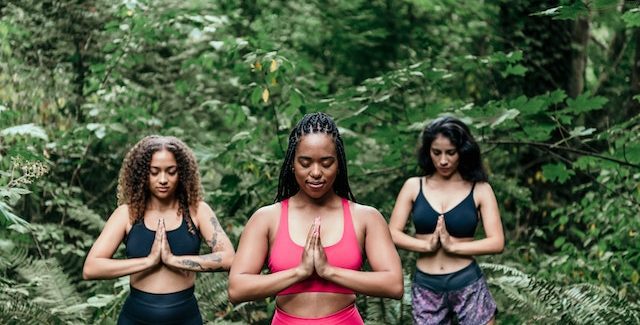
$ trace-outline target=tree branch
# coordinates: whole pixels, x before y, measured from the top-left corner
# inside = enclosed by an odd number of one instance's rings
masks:
[[[583,150],[568,147],[560,146],[546,143],[523,141],[486,141],[485,143],[491,144],[502,145],[524,145],[545,148],[551,150],[555,149],[568,152],[594,157],[605,160],[617,163],[626,166],[635,168],[640,169],[640,165],[631,163],[627,161],[622,160]]]

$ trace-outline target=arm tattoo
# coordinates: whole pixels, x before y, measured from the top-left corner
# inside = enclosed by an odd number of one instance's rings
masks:
[[[181,264],[188,268],[192,269],[205,270],[200,263],[197,262],[192,260],[186,259],[182,260],[181,259],[180,264]]]
[[[214,232],[212,235],[211,239],[207,241],[212,251],[213,252],[218,251],[222,249],[221,245],[222,243],[218,241],[218,236],[221,232],[223,235],[223,230],[219,222],[215,216],[212,216],[210,220],[211,223],[214,228]]]
[[[218,254],[214,253],[210,254],[204,255],[201,257],[206,260],[210,260],[218,263],[222,261],[222,257]]]

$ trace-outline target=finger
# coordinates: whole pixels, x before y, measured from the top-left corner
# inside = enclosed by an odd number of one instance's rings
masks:
[[[317,246],[320,248],[322,248],[321,235],[321,226],[319,223],[317,226]]]
[[[309,229],[305,244],[305,250],[310,248],[312,244],[312,241],[314,236],[315,228],[315,224],[312,224]]]

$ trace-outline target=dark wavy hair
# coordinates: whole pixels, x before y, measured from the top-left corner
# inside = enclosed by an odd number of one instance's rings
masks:
[[[176,194],[179,206],[178,215],[182,215],[186,220],[190,232],[195,232],[190,213],[190,208],[196,210],[198,203],[203,199],[203,195],[197,163],[194,155],[190,148],[176,137],[152,135],[144,138],[137,143],[129,150],[124,159],[119,173],[117,198],[119,205],[124,204],[128,205],[130,221],[133,224],[143,219],[148,199],[150,195],[149,186],[150,163],[154,153],[163,150],[167,150],[173,154],[177,163],[178,179]]]
[[[439,134],[449,139],[456,148],[459,155],[459,161],[458,170],[464,180],[472,182],[488,181],[488,177],[482,163],[480,150],[479,146],[473,137],[467,125],[461,121],[453,117],[442,117],[436,119],[426,126],[422,132],[420,145],[417,151],[418,164],[426,175],[433,175],[436,170],[430,156],[431,144]]]
[[[293,169],[296,148],[301,138],[305,135],[315,133],[322,133],[330,135],[334,141],[336,149],[338,164],[338,173],[335,181],[333,185],[333,189],[337,195],[355,202],[355,198],[349,186],[346,158],[343,142],[336,124],[330,116],[321,112],[305,114],[291,132],[289,136],[288,146],[284,161],[282,165],[279,178],[278,191],[275,201],[279,202],[296,194],[299,190],[299,186],[296,181]]]

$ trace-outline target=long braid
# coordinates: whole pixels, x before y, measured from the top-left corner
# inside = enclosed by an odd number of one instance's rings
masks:
[[[301,119],[290,133],[287,150],[284,161],[281,168],[278,187],[278,191],[275,202],[278,202],[294,195],[299,191],[299,187],[296,181],[293,171],[293,165],[297,146],[301,138],[305,135],[315,133],[322,133],[330,135],[333,139],[336,147],[336,152],[338,160],[338,173],[333,188],[336,194],[355,202],[355,198],[349,186],[346,156],[344,145],[337,126],[330,116],[321,112],[315,113],[307,114]]]

